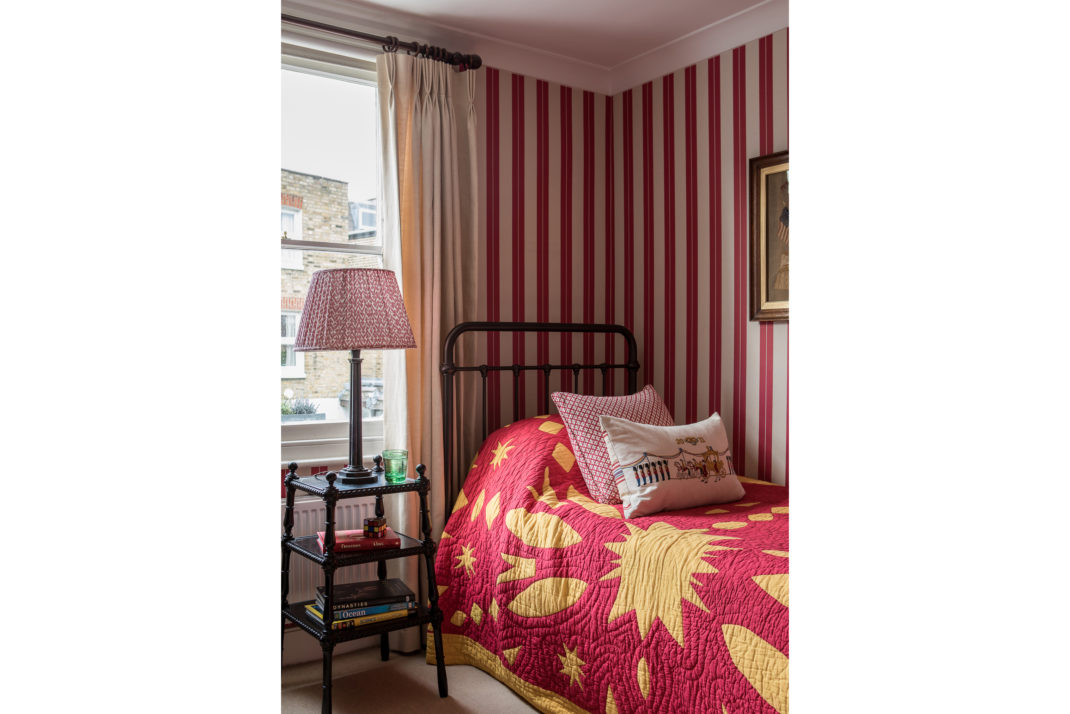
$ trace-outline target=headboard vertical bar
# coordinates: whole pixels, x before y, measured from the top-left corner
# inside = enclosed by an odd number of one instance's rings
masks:
[[[628,393],[633,394],[638,391],[637,381],[639,368],[637,343],[631,331],[625,327],[621,333],[625,338],[628,350],[627,375]]]
[[[520,419],[519,402],[518,396],[520,392],[520,371],[517,365],[513,365],[513,417],[512,422],[514,423]]]
[[[549,364],[545,364],[541,366],[541,368],[544,375],[544,390],[542,398],[542,414],[550,414],[550,396],[551,392],[550,379],[550,373],[551,369]]]

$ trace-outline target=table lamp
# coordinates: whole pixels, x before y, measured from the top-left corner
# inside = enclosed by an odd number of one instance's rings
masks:
[[[350,350],[349,464],[337,473],[342,484],[366,484],[378,481],[378,474],[363,466],[362,444],[361,349],[398,349],[415,348],[416,344],[394,272],[389,270],[366,268],[339,268],[313,272],[293,349],[300,351]]]

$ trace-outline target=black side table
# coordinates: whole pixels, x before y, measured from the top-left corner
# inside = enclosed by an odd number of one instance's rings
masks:
[[[448,697],[441,630],[443,615],[437,604],[438,596],[434,568],[435,543],[432,539],[427,499],[430,484],[422,464],[416,467],[418,477],[398,484],[380,483],[364,485],[336,484],[337,476],[333,471],[326,474],[326,488],[318,478],[297,478],[297,463],[291,463],[285,482],[287,495],[282,542],[282,623],[284,640],[286,620],[290,621],[320,641],[323,652],[322,713],[331,714],[332,651],[337,643],[375,635],[380,635],[380,651],[382,662],[389,659],[389,631],[432,624],[436,654],[438,689],[441,697]],[[378,580],[386,580],[386,560],[423,555],[426,560],[429,607],[419,602],[413,613],[406,617],[339,630],[332,629],[334,574],[337,568],[378,561]],[[399,533],[401,548],[335,553],[335,508],[339,499],[375,496],[375,512],[378,517],[384,516],[383,495],[415,491],[419,493],[422,541]],[[288,603],[290,555],[296,553],[319,564],[325,572],[323,623],[307,613],[305,605],[315,601]],[[326,507],[324,550],[319,547],[316,535],[296,537],[292,536],[294,499],[297,490],[321,497]]]

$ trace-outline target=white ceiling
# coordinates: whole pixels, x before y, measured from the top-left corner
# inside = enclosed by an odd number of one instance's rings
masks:
[[[384,34],[396,34],[401,39],[438,44],[454,51],[480,54],[487,65],[611,95],[789,25],[787,0],[536,0],[282,0],[283,13]]]
[[[363,4],[410,14],[458,31],[482,35],[548,52],[608,69],[746,10],[765,0],[675,0],[671,3],[653,2],[649,0],[494,0],[392,0],[391,2],[367,1]]]

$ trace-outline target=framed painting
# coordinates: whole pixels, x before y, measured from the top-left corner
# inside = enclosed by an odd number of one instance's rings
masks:
[[[789,232],[788,228],[789,192],[789,158],[788,151],[750,159],[750,319],[754,321],[787,321],[789,314]]]

